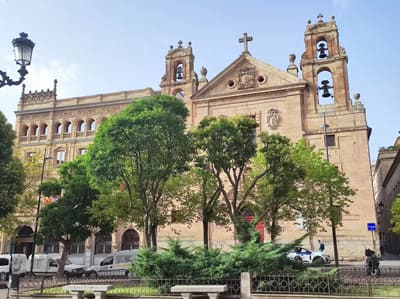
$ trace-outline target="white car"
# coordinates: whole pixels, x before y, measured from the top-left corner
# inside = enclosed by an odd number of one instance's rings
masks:
[[[312,263],[320,265],[329,263],[331,262],[330,257],[328,254],[324,254],[323,252],[316,251],[312,251],[302,247],[296,246],[293,251],[289,252],[286,256],[291,260],[305,264],[310,264]]]

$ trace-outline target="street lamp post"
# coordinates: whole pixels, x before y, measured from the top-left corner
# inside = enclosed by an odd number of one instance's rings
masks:
[[[334,252],[335,266],[339,267],[338,249],[337,244],[336,227],[336,223],[334,218],[332,214],[333,204],[331,195],[329,192],[328,197],[329,195],[330,214],[331,228],[332,232],[332,236]],[[326,159],[329,163],[329,155],[327,139],[327,128],[329,127],[326,122],[326,114],[327,113],[323,112],[323,126],[322,126],[324,130],[324,141],[325,149]]]
[[[30,276],[32,276],[33,272],[34,259],[35,253],[35,249],[37,241],[38,225],[39,220],[39,216],[41,201],[41,189],[39,185],[38,198],[36,213],[36,216],[34,233],[33,240],[33,245],[31,259],[30,272]],[[41,171],[40,186],[43,182],[44,174],[45,162],[50,159],[52,159],[52,157],[46,157],[46,148],[45,146],[43,157]]]
[[[35,44],[31,40],[27,38],[29,34],[22,32],[18,38],[13,39],[12,43],[14,48],[15,58],[16,64],[21,66],[18,72],[20,74],[20,78],[16,81],[12,80],[5,72],[0,70],[0,88],[7,85],[9,86],[14,85],[18,85],[24,81],[25,77],[28,73],[26,66],[30,65],[32,56],[32,52]]]

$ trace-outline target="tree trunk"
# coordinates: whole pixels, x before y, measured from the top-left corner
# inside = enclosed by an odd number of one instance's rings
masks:
[[[151,239],[152,243],[151,246],[152,250],[157,251],[157,227],[159,227],[155,224],[152,224],[151,227]]]
[[[203,243],[204,249],[208,250],[209,249],[208,242],[209,236],[209,232],[208,227],[209,229],[208,222],[209,221],[204,220],[202,221],[203,229]]]
[[[144,215],[143,220],[143,228],[144,232],[143,237],[144,247],[146,248],[150,248],[151,246],[151,238],[150,230],[149,217],[146,215]]]
[[[59,266],[57,274],[57,277],[60,278],[64,277],[64,272],[65,264],[69,251],[70,244],[70,240],[65,240],[65,238],[62,242],[63,246],[63,249],[60,262],[59,261]]]

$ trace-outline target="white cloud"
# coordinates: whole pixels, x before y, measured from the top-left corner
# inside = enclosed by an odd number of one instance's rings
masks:
[[[54,80],[57,79],[59,83],[61,83],[63,87],[62,90],[58,89],[58,98],[68,96],[72,96],[77,89],[79,80],[78,79],[79,69],[78,65],[74,64],[67,64],[59,60],[50,60],[46,65],[42,65],[32,64],[29,68],[29,73],[27,77],[26,84],[25,82],[27,91],[30,90],[52,89],[54,85]]]
[[[59,60],[53,60],[48,62],[44,65],[39,65],[36,63],[28,67],[28,75],[23,83],[26,85],[26,92],[38,90],[38,91],[42,90],[53,89],[54,85],[54,79],[57,79],[59,83],[57,90],[57,98],[62,98],[80,95],[79,67],[75,64],[67,64]],[[21,94],[22,86],[5,86],[0,89],[0,109],[6,116],[9,123],[15,125],[15,116],[14,112],[17,108]],[[17,80],[19,76],[16,70],[15,64],[10,63],[10,70],[9,74],[12,79]]]

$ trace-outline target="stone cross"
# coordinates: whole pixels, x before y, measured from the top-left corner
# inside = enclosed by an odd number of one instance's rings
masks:
[[[323,14],[321,13],[319,13],[317,17],[318,21],[319,22],[323,22],[322,17],[323,19]]]
[[[247,33],[243,33],[243,38],[239,38],[239,43],[243,43],[244,45],[244,49],[242,53],[243,54],[249,54],[248,47],[248,42],[253,40],[253,37],[247,35]]]

